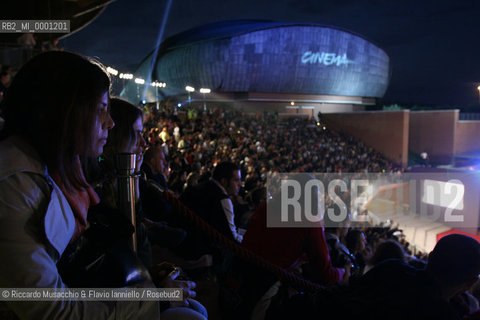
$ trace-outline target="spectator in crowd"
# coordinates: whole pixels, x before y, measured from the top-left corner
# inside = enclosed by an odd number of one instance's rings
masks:
[[[47,52],[36,56],[26,63],[17,74],[6,95],[4,103],[6,121],[0,144],[0,193],[2,197],[0,204],[0,252],[2,263],[0,267],[0,286],[6,288],[66,288],[65,284],[58,272],[56,264],[69,243],[78,238],[87,227],[87,209],[99,202],[99,197],[85,179],[82,167],[90,157],[97,157],[102,153],[109,130],[115,125],[108,111],[110,82],[108,75],[100,65],[76,54],[65,52]],[[71,318],[83,319],[146,318],[155,319],[159,317],[159,305],[155,302],[120,302],[84,301],[67,298],[53,301],[5,301],[6,307],[20,318],[66,319]]]
[[[114,220],[126,219],[130,225],[130,217],[124,217],[124,214],[118,211],[120,207],[117,189],[118,182],[115,161],[116,155],[120,153],[128,153],[135,154],[135,170],[138,171],[143,161],[143,154],[145,146],[145,141],[142,134],[143,124],[143,113],[141,109],[123,100],[113,97],[110,101],[110,113],[116,125],[110,132],[104,150],[100,164],[100,176],[96,185],[96,190],[101,199],[101,205],[90,214],[91,218],[96,218],[96,215],[102,215],[102,223],[105,223],[103,213],[111,210],[106,209],[117,210],[117,214],[109,218]],[[137,254],[148,269],[152,266],[150,246],[147,239],[147,234],[146,227],[143,225],[141,213],[137,212],[136,230],[137,244]],[[133,201],[136,205],[138,212],[138,205],[140,198],[139,184],[136,182],[135,189],[136,199]]]
[[[183,194],[181,199],[195,209],[199,215],[215,228],[229,238],[238,242],[242,242],[243,236],[239,234],[236,226],[234,222],[234,216],[233,205],[230,197],[238,194],[241,184],[241,174],[238,166],[230,162],[221,162],[215,168],[212,175],[212,179],[207,183],[197,186],[195,191],[190,194]]]
[[[200,176],[199,173],[195,172],[191,172],[187,177],[186,182],[184,186],[184,192],[189,192],[190,189],[198,185]]]
[[[4,96],[11,79],[11,74],[8,70],[8,68],[4,68],[5,66],[1,68],[0,75],[0,102],[3,100]]]
[[[345,238],[346,245],[350,252],[351,253],[355,255],[360,254],[365,248],[366,244],[366,240],[364,235],[362,231],[358,229],[351,229],[347,234]]]
[[[31,58],[33,54],[33,50],[36,45],[36,42],[35,37],[33,33],[23,33],[22,35],[17,38],[17,44],[21,46],[23,50],[24,57],[25,61]]]
[[[167,180],[170,174],[169,169],[170,169],[164,153],[160,143],[154,143],[149,146],[146,150],[144,156],[144,161],[141,167],[141,170],[144,176],[143,182],[149,181],[162,191],[168,190],[169,188]],[[146,184],[140,184],[140,187],[146,187]]]
[[[163,143],[163,142],[159,137],[159,132],[158,128],[154,127],[152,127],[148,133],[148,144],[151,145],[155,145],[158,143]]]
[[[406,260],[406,256],[404,251],[401,245],[397,241],[393,240],[385,240],[378,245],[375,251],[365,267],[364,274],[380,263],[385,261],[389,259],[396,259],[400,261],[405,262]]]
[[[166,143],[169,139],[170,141],[170,136],[168,132],[168,128],[166,127],[164,127],[159,135],[159,136],[162,140],[162,141]]]
[[[171,191],[178,196],[182,194],[184,187],[185,182],[186,184],[188,169],[184,169],[180,170],[173,170],[169,176],[168,183],[169,186]]]
[[[142,170],[145,174],[147,179],[153,180],[157,185],[165,190],[168,190],[167,180],[169,173],[168,171],[169,167],[162,149],[159,145],[151,145],[146,151],[144,156],[145,160],[142,166]]]
[[[173,133],[174,138],[176,142],[179,142],[180,138],[180,128],[178,124],[176,122],[175,125]]]
[[[329,214],[325,214],[324,218],[325,232],[325,237],[328,248],[329,253],[332,260],[332,264],[336,267],[343,267],[347,264],[351,266],[355,263],[355,258],[344,243],[345,238],[348,233],[349,227],[349,221],[347,220],[336,222],[329,218]]]
[[[215,168],[212,178],[206,182],[193,187],[182,194],[180,200],[214,229],[221,233],[229,239],[238,242],[242,242],[242,235],[240,235],[234,222],[233,204],[228,195],[237,194],[241,183],[241,175],[237,166],[230,162],[224,162],[218,164]],[[216,270],[213,272],[223,272],[226,257],[217,244],[213,243],[200,231],[179,216],[174,225],[178,227],[185,228],[187,232],[187,238],[174,252],[181,257],[191,261],[199,259],[207,255],[213,256],[213,265]]]
[[[351,229],[347,234],[345,238],[345,243],[347,248],[354,258],[353,263],[355,268],[359,274],[363,273],[363,270],[365,266],[365,260],[364,253],[366,246],[366,240],[364,235],[362,231],[358,229]]]
[[[176,281],[175,278],[168,279],[163,279],[156,274],[161,272],[161,267],[158,271],[156,266],[152,268],[152,262],[151,249],[149,240],[153,239],[156,243],[160,242],[163,246],[169,246],[173,241],[175,245],[182,241],[185,235],[181,229],[177,234],[174,229],[170,228],[162,223],[156,223],[145,220],[140,206],[137,206],[136,212],[137,220],[136,224],[137,250],[137,254],[147,268],[148,267],[157,286],[162,287],[171,287],[184,289],[184,304],[176,305],[175,310],[175,314],[179,317],[183,319],[200,319],[206,317],[206,311],[202,305],[192,299],[196,294],[193,289],[196,284],[190,281]],[[111,101],[111,115],[116,124],[115,128],[111,130],[109,137],[105,146],[104,159],[107,164],[112,162],[116,154],[121,153],[130,153],[136,155],[136,165],[137,171],[142,166],[145,141],[142,134],[143,128],[143,113],[141,109],[124,100],[113,98]],[[109,194],[105,193],[102,194],[102,202],[106,202],[113,207],[118,207],[117,199],[114,192]],[[112,190],[111,187],[119,183],[113,180],[103,182],[103,189]],[[142,199],[142,195],[140,191],[139,184],[136,184],[137,202]],[[112,169],[108,170],[109,166],[105,166],[102,172],[108,176],[112,176]],[[162,316],[166,312],[172,317],[174,313],[170,308],[166,308],[166,310],[162,310]],[[117,220],[124,217],[117,216]],[[187,307],[191,306],[194,310]]]
[[[171,221],[172,207],[164,200],[159,196],[160,192],[169,192],[167,182],[165,177],[168,176],[168,165],[166,161],[161,146],[159,144],[148,147],[145,153],[144,158],[144,162],[141,167],[143,176],[140,180],[140,194],[145,222],[150,226],[148,230],[148,236],[151,242],[165,248],[177,247],[186,237],[186,233],[183,229],[170,227],[167,222]]]
[[[36,45],[36,41],[33,33],[23,33],[22,35],[17,38],[17,43],[25,49],[29,49],[32,50],[35,46]]]

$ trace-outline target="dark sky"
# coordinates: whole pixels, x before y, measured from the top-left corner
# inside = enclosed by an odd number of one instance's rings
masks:
[[[362,35],[384,49],[391,58],[392,78],[383,101],[411,104],[465,106],[479,104],[479,95],[476,88],[480,83],[480,0],[372,0],[368,1],[336,0],[172,0],[171,10],[166,24],[164,38],[197,26],[216,21],[240,19],[262,19],[295,22],[311,22],[341,27]],[[116,68],[122,72],[133,72],[144,57],[154,49],[166,6],[168,0],[117,0],[108,6],[102,15],[85,28],[65,39],[61,44],[67,49],[99,58],[101,62]]]

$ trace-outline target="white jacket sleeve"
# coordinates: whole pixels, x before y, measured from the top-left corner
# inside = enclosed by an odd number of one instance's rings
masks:
[[[242,242],[243,238],[243,236],[237,232],[237,228],[234,221],[234,214],[232,200],[231,202],[230,198],[226,198],[226,199],[221,200],[222,207],[229,227],[235,240],[238,242]]]
[[[51,207],[51,201],[55,201],[50,189],[43,176],[27,173],[18,173],[0,181],[0,288],[65,288],[56,266],[57,252],[47,239],[45,229],[49,223],[44,221],[46,209]],[[120,319],[159,318],[159,311],[157,303],[137,301],[127,302],[113,302],[62,300],[56,301],[27,301],[17,302],[7,301],[3,303],[21,319]],[[57,210],[53,214],[63,214]],[[55,209],[62,207],[61,202]]]

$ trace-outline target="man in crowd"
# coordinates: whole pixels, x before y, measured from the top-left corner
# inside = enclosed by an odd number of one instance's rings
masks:
[[[234,214],[233,205],[229,196],[237,194],[240,188],[241,180],[241,174],[238,166],[230,162],[221,162],[215,168],[210,180],[188,189],[181,195],[180,200],[214,229],[221,233],[231,240],[241,242],[243,238],[238,232],[234,220]],[[213,264],[221,267],[225,262],[225,257],[219,244],[211,242],[201,230],[178,217],[176,225],[187,229],[187,238],[179,247],[175,249],[175,253],[181,257],[188,260],[194,260],[198,259],[204,255],[213,255]]]
[[[159,145],[155,145],[148,148],[145,152],[144,157],[144,161],[142,165],[142,170],[146,175],[147,179],[150,179],[156,182],[159,186],[165,190],[169,189],[167,183],[168,171],[168,164],[161,146]]]
[[[143,162],[141,169],[146,179],[140,179],[140,190],[143,212],[146,218],[152,222],[145,221],[148,226],[148,237],[151,243],[159,245],[161,247],[170,248],[178,246],[186,237],[186,231],[180,228],[172,228],[168,223],[172,221],[172,206],[159,197],[159,192],[169,192],[167,183],[168,171],[168,165],[160,144],[149,147],[145,152]]]
[[[240,168],[232,162],[221,162],[213,169],[212,179],[192,189],[188,192],[183,194],[180,199],[188,206],[213,227],[229,238],[238,242],[241,242],[243,238],[238,232],[237,228],[234,222],[234,211],[232,202],[229,196],[234,196],[238,194],[241,184],[241,177]]]

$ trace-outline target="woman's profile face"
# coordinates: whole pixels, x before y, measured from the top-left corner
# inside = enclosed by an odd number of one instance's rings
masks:
[[[144,139],[142,134],[143,126],[143,119],[140,115],[137,119],[133,124],[133,129],[136,135],[135,141],[128,147],[127,148],[124,152],[137,154],[136,155],[136,166],[137,170],[139,169],[143,161],[143,154],[145,150],[146,143]]]
[[[95,112],[95,123],[93,127],[92,139],[91,144],[90,155],[88,156],[96,157],[100,156],[103,152],[103,148],[106,143],[108,135],[108,131],[113,128],[114,124],[113,120],[110,115],[109,110],[109,96],[107,91],[101,97],[99,102],[96,107]]]

